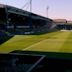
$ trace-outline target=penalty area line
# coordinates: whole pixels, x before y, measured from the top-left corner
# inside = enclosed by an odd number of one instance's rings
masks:
[[[48,40],[49,39],[45,39],[40,41],[36,43],[34,43],[34,44],[27,47],[21,50],[27,50],[34,46],[35,46],[43,42]]]

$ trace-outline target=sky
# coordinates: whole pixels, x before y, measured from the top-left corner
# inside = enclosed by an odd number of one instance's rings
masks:
[[[32,11],[33,13],[47,17],[47,13],[48,13],[48,17],[52,19],[63,19],[72,20],[72,7],[71,9],[72,5],[72,0],[32,0]],[[31,0],[0,0],[1,5],[2,4],[5,4],[13,6],[19,8],[21,8],[25,10],[30,11],[29,6],[29,1]],[[48,11],[47,9],[48,6]],[[27,5],[27,3],[28,3],[28,4]],[[24,5],[24,8],[23,7]]]

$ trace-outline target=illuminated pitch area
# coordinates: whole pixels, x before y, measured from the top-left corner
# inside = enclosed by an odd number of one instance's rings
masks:
[[[69,31],[70,32],[71,31],[72,33],[72,30],[69,30],[63,29],[59,31]]]
[[[16,50],[31,51],[35,51],[50,52],[72,52],[72,32],[68,31],[57,31],[59,32],[54,32],[41,35],[17,35],[12,38],[6,42],[1,45],[0,46],[0,52],[6,52],[6,53]]]

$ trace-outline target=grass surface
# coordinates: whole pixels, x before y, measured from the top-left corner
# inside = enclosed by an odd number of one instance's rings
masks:
[[[72,52],[72,32],[67,31],[69,32],[65,32],[57,31],[59,32],[54,32],[41,35],[17,35],[15,36],[11,39],[4,43],[5,44],[0,45],[0,52],[2,52],[3,54],[3,52],[7,53],[13,51],[13,50],[17,50],[32,51],[36,51],[51,52]]]
[[[65,49],[63,51],[65,52],[65,50],[66,45],[63,45],[67,43],[65,43],[70,35],[70,32],[63,32],[61,33],[60,33],[56,35],[52,36],[49,38],[43,41],[41,41],[41,42],[34,45],[33,45],[27,49],[25,50],[32,51],[39,51],[52,52],[61,52],[61,49]],[[72,47],[71,44],[70,46]],[[68,48],[69,48],[69,47],[68,46]]]

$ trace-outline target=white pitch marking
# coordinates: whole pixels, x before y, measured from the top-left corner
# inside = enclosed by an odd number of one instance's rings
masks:
[[[40,41],[36,43],[25,48],[22,50],[27,50],[28,49],[41,43],[48,40],[49,39],[45,39],[45,40]]]
[[[48,39],[43,39],[45,40],[42,40],[34,44],[27,47],[22,50],[25,50],[30,49],[30,48],[39,44],[43,42],[48,41]],[[52,37],[54,37],[53,35]]]

